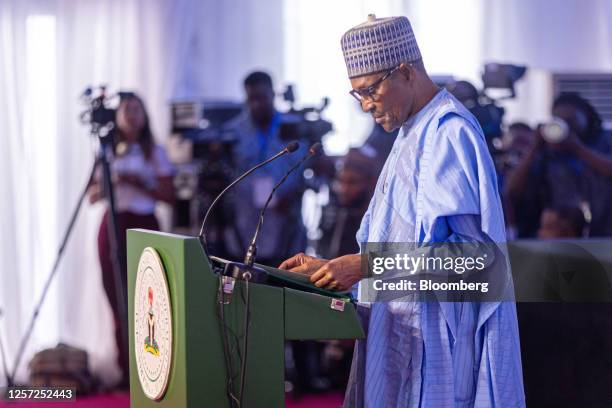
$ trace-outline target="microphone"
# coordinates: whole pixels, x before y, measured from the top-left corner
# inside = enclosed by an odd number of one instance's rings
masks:
[[[249,267],[252,267],[257,253],[257,247],[256,243],[260,229],[263,223],[264,214],[276,190],[285,182],[289,175],[304,163],[304,162],[318,153],[321,147],[321,143],[316,142],[310,147],[308,153],[301,158],[295,165],[291,167],[281,180],[276,184],[270,193],[265,204],[261,210],[259,216],[258,224],[257,224],[255,232],[245,255],[244,261],[243,263]]]
[[[249,169],[231,183],[222,191],[218,194],[209,207],[204,217],[199,234],[198,236],[203,246],[205,254],[208,259],[208,250],[205,232],[205,226],[209,216],[210,216],[212,210],[216,204],[225,193],[242,180],[256,170],[262,167],[284,155],[295,152],[299,147],[299,143],[294,141],[285,146],[285,148],[275,155]]]

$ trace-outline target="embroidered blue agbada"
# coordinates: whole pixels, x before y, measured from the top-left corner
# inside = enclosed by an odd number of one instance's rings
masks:
[[[374,302],[369,310],[361,309],[368,337],[357,343],[345,403],[346,407],[386,408],[403,407],[521,407],[525,405],[515,304],[511,302],[452,303],[448,302]],[[379,178],[374,195],[357,234],[357,239],[362,246],[367,242],[405,242],[419,245],[444,242],[496,242],[505,250],[505,227],[494,167],[481,130],[474,117],[453,97],[445,90],[441,90],[424,108],[403,125]]]

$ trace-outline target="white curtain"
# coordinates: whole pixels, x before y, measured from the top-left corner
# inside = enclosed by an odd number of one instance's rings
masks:
[[[282,82],[282,0],[263,3],[243,0],[217,1],[180,0],[110,0],[88,1],[66,0],[1,0],[0,5],[0,225],[2,229],[0,236],[0,310],[0,333],[11,369],[18,345],[52,265],[59,242],[91,166],[96,143],[88,134],[88,128],[78,122],[78,115],[85,108],[77,99],[87,85],[107,84],[112,91],[133,89],[146,101],[157,141],[163,144],[169,133],[169,103],[174,100],[207,98],[241,100],[242,80],[250,69],[266,69]],[[93,369],[108,384],[118,379],[111,314],[102,288],[96,248],[97,229],[104,207],[85,204],[68,245],[19,370],[17,379],[26,380],[26,365],[34,352],[62,341],[84,348],[89,352]]]
[[[0,236],[0,307],[3,312],[0,322],[0,332],[11,370],[19,343],[52,265],[60,240],[93,161],[95,142],[88,134],[87,127],[79,123],[78,115],[85,108],[77,99],[87,85],[107,84],[113,91],[124,89],[137,91],[147,103],[155,135],[161,144],[167,136],[169,126],[168,101],[186,89],[184,66],[197,22],[195,18],[186,18],[196,6],[196,0],[165,1],[137,0],[88,1],[60,0],[43,2],[14,0],[3,0],[0,4],[0,216],[2,232]],[[26,365],[34,352],[62,341],[84,348],[89,352],[93,369],[108,383],[117,378],[111,314],[102,287],[97,257],[96,238],[103,207],[85,204],[68,245],[57,275],[44,305],[18,373],[19,381],[27,377]]]
[[[589,71],[612,70],[612,0],[592,0],[587,2],[578,0],[553,0],[543,1],[515,0],[510,2],[501,0],[484,1],[484,12],[486,16],[484,20],[486,36],[484,45],[487,59],[522,62],[532,67],[556,71]]]
[[[254,1],[250,0],[234,0],[212,1],[208,0],[192,11],[197,21],[196,34],[190,46],[190,58],[184,62],[188,65],[189,76],[184,77],[185,83],[190,83],[191,93],[187,97],[203,97],[207,99],[240,101],[244,99],[243,80],[250,71],[263,70],[270,73],[275,83],[275,88],[280,91],[285,79],[283,75],[283,45],[285,40],[282,29],[283,0]]]

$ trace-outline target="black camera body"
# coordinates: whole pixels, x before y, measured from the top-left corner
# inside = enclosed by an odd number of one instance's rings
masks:
[[[299,111],[291,111],[282,115],[279,130],[281,139],[286,141],[301,140],[307,140],[310,145],[321,141],[322,137],[333,129],[331,122],[325,120],[320,118],[312,119],[308,118],[308,111],[306,109]]]
[[[87,87],[80,98],[88,105],[88,109],[81,113],[80,118],[82,123],[91,125],[91,133],[101,138],[103,142],[107,140],[112,140],[116,127],[116,108],[111,106],[118,103],[113,101],[117,96],[120,100],[126,98],[133,97],[135,93],[121,91],[111,97],[107,96],[106,86],[102,85],[97,87]]]
[[[329,98],[323,98],[322,103],[320,107],[308,107],[298,110],[294,108],[295,99],[292,85],[288,85],[286,90],[283,94],[283,98],[291,105],[289,111],[281,115],[280,129],[279,130],[281,139],[286,141],[301,140],[305,140],[311,145],[318,142],[320,143],[324,135],[331,131],[333,127],[332,123],[322,118],[322,113],[327,107],[329,103]]]

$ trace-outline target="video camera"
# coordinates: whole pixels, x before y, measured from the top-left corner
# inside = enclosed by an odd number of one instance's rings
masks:
[[[294,108],[295,98],[292,85],[288,85],[283,95],[284,100],[290,104],[290,108],[288,112],[284,113],[281,118],[280,129],[280,138],[287,141],[298,140],[307,140],[310,145],[321,141],[322,137],[333,129],[332,123],[321,118],[322,112],[327,108],[329,101],[328,97],[323,98],[322,103],[320,107],[308,107],[298,110]]]
[[[192,146],[192,150],[189,159],[194,166],[187,166],[185,170],[180,167],[175,181],[178,190],[182,191],[182,185],[189,185],[189,194],[184,194],[186,198],[191,199],[194,195],[198,196],[203,206],[209,205],[212,199],[232,180],[235,165],[234,146],[237,141],[236,136],[226,131],[225,127],[229,121],[239,115],[243,108],[242,104],[238,103],[219,101],[198,102],[194,101],[178,101],[171,104],[172,133],[179,136],[184,140],[189,140]]]
[[[134,92],[125,92],[121,91],[116,94],[111,96],[107,96],[107,89],[105,85],[101,85],[96,87],[87,87],[81,96],[81,100],[89,107],[84,111],[79,116],[82,123],[91,125],[91,134],[95,135],[103,139],[112,139],[116,126],[116,107],[123,98],[134,97]]]
[[[526,67],[506,64],[489,63],[484,66],[484,71],[482,75],[483,89],[479,92],[474,85],[467,81],[449,81],[444,86],[472,113],[479,123],[482,129],[490,151],[492,155],[497,155],[502,148],[502,124],[505,111],[503,107],[499,106],[499,101],[516,97],[514,85],[526,72]],[[509,93],[500,97],[493,98],[488,91],[493,89],[508,91]]]

